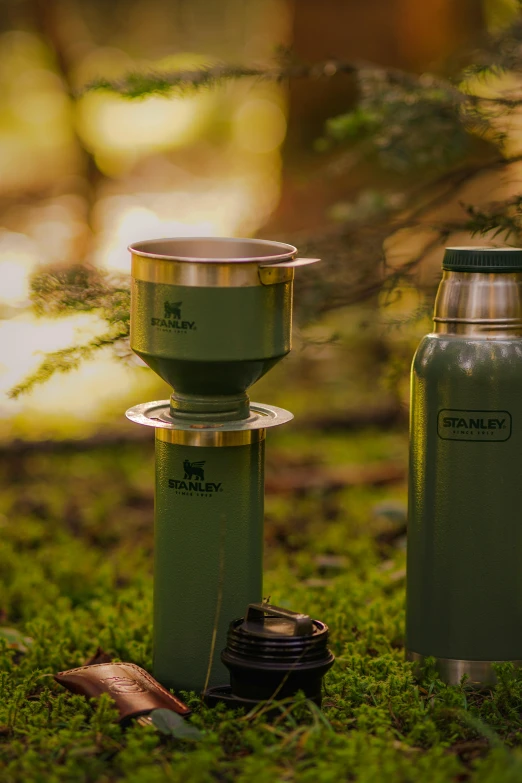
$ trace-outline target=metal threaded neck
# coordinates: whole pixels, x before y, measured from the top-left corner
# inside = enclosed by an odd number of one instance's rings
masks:
[[[197,419],[214,422],[242,420],[248,418],[250,414],[250,400],[248,394],[244,392],[237,395],[223,395],[209,396],[184,394],[174,391],[170,399],[170,410],[172,417],[179,419]]]
[[[227,661],[235,660],[245,666],[276,668],[297,665],[298,668],[319,665],[330,662],[332,656],[327,647],[328,639],[328,629],[325,624],[313,619],[313,633],[305,636],[291,636],[285,635],[261,636],[250,632],[243,627],[243,618],[231,622],[228,633],[226,650],[222,654]]]

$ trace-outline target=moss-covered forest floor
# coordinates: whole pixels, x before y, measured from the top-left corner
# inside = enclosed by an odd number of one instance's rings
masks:
[[[277,719],[203,708],[196,695],[184,695],[195,711],[189,720],[203,731],[200,740],[177,740],[136,724],[123,731],[108,701],[89,702],[60,688],[49,674],[84,663],[100,647],[117,658],[151,669],[152,520],[153,442],[109,445],[86,449],[9,452],[0,455],[0,779],[6,783],[125,780],[131,783],[237,781],[241,783],[375,781],[515,783],[522,780],[522,677],[504,668],[497,689],[478,695],[466,686],[446,687],[429,670],[418,684],[404,660],[405,475],[407,438],[404,427],[397,430],[325,433],[291,429],[269,438],[267,488],[265,593],[274,602],[327,621],[337,662],[327,676],[322,714],[305,703],[284,710]]]

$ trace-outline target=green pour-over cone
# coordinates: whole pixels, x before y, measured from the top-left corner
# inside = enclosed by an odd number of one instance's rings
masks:
[[[229,361],[207,361],[201,362],[159,358],[136,351],[147,365],[176,391],[185,395],[206,396],[225,395],[238,395],[246,391],[269,370],[282,359],[284,355],[263,360]]]
[[[229,287],[206,287],[176,286],[133,280],[133,293],[134,315],[131,330],[131,344],[135,353],[175,390],[187,395],[236,395],[244,392],[289,352],[291,345],[291,307],[292,285],[290,281],[267,286]]]

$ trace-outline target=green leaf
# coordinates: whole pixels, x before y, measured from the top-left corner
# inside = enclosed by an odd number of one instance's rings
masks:
[[[14,648],[23,653],[28,652],[28,645],[32,644],[33,640],[32,638],[21,634],[17,629],[5,627],[1,627],[0,630],[0,639],[5,639],[9,647]]]
[[[185,721],[179,714],[167,709],[159,708],[150,713],[153,724],[158,731],[166,735],[172,736],[178,739],[189,740],[198,740],[202,738],[202,734],[199,729]]]

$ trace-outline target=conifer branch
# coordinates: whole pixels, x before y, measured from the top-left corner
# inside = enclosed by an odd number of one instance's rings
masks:
[[[56,373],[65,373],[78,368],[81,363],[92,358],[99,350],[110,346],[114,347],[128,338],[128,329],[121,325],[97,337],[82,345],[73,346],[46,354],[45,358],[36,371],[10,390],[8,396],[14,399],[33,390],[34,387],[48,380]]]
[[[63,317],[78,312],[94,312],[107,323],[107,331],[82,345],[76,345],[46,354],[44,359],[36,371],[8,392],[8,397],[15,398],[30,391],[37,385],[44,382],[57,372],[64,373],[76,369],[83,361],[91,359],[101,348],[122,346],[126,351],[130,330],[130,282],[128,277],[117,276],[96,268],[85,265],[76,265],[68,268],[60,267],[56,269],[50,268],[40,271],[31,279],[31,298],[34,312],[40,316]]]
[[[120,79],[111,80],[103,78],[94,79],[85,85],[76,93],[76,98],[92,91],[109,91],[130,99],[137,99],[155,95],[184,94],[216,86],[223,82],[251,78],[279,83],[291,79],[309,79],[313,80],[328,79],[341,74],[367,77],[371,75],[390,84],[410,89],[427,88],[442,90],[455,102],[462,105],[477,106],[482,104],[514,109],[522,105],[522,98],[500,96],[482,96],[459,88],[451,81],[429,74],[415,75],[396,68],[387,68],[370,62],[330,59],[314,64],[264,68],[253,66],[219,64],[191,70],[157,71],[152,69],[145,71],[130,71]]]
[[[111,91],[128,98],[140,98],[155,94],[166,95],[176,93],[184,94],[190,91],[211,87],[224,81],[231,81],[244,78],[254,78],[278,82],[292,78],[329,78],[338,73],[355,74],[363,65],[359,64],[331,60],[311,66],[297,65],[264,68],[249,66],[219,64],[197,69],[159,72],[152,70],[144,72],[134,71],[127,73],[122,79],[110,80],[102,78],[93,80],[80,89],[78,97],[90,91]]]

